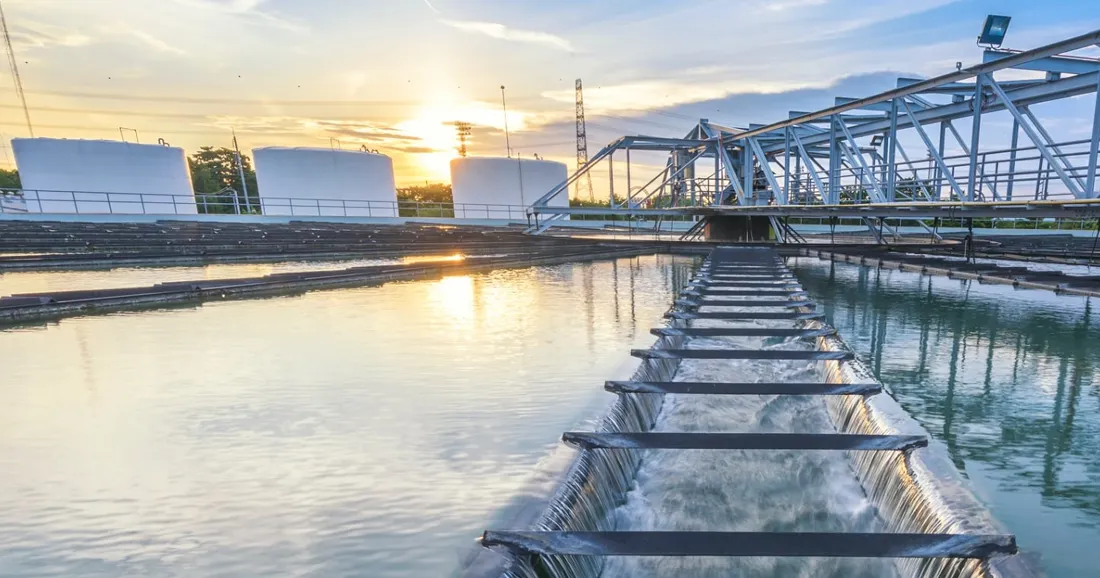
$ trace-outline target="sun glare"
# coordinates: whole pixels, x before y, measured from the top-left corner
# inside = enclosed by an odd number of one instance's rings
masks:
[[[459,139],[454,124],[457,120],[469,122],[477,127],[486,127],[502,130],[504,125],[504,117],[499,107],[481,102],[461,103],[442,103],[427,105],[417,110],[416,117],[400,122],[396,126],[399,130],[420,140],[412,146],[416,149],[409,151],[418,167],[423,171],[423,178],[435,181],[450,181],[450,161],[458,156]],[[527,113],[508,111],[508,127],[514,131],[526,130]],[[476,136],[469,146],[476,149],[478,143]]]

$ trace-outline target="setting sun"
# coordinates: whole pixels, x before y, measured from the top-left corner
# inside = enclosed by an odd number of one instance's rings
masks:
[[[430,180],[450,181],[450,161],[458,156],[459,143],[455,123],[462,121],[497,132],[504,131],[504,115],[499,105],[476,102],[427,104],[418,110],[415,118],[396,123],[395,128],[418,139],[423,148],[411,153],[414,163],[423,173],[423,178]],[[528,114],[522,112],[508,111],[508,128],[515,132],[527,129]],[[475,137],[467,142],[470,149],[490,149],[496,143],[480,142]],[[501,142],[500,151],[504,150]]]

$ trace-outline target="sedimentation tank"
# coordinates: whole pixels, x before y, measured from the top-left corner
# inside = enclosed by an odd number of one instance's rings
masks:
[[[478,158],[459,158],[452,160],[450,165],[453,196],[453,200],[456,205],[456,216],[487,217],[502,216],[510,211],[504,206],[528,206],[567,179],[567,168],[565,164],[553,161],[482,157]],[[550,201],[549,206],[567,207],[569,203],[567,195],[563,194]],[[483,210],[485,215],[477,214]]]
[[[44,138],[16,138],[11,142],[23,188],[27,213],[42,213],[197,214],[192,183],[184,150],[177,147],[131,143],[118,141]]]
[[[264,215],[329,216],[364,216],[397,217],[397,199],[392,159],[385,155],[364,151],[348,151],[320,148],[298,147],[266,147],[253,149],[261,204]]]

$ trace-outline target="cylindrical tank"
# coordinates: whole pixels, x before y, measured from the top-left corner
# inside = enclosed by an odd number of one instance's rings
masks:
[[[262,210],[265,215],[325,216],[398,216],[397,199],[392,159],[385,155],[363,151],[348,151],[320,148],[292,147],[265,147],[253,149]]]
[[[21,180],[28,212],[43,213],[197,214],[190,173],[183,148],[118,141],[41,138],[17,138],[12,140],[12,146]]]
[[[559,162],[513,158],[470,157],[453,159],[450,165],[453,196],[456,216],[474,217],[479,216],[491,217],[515,216],[516,210],[509,211],[505,206],[528,206],[562,183],[567,179],[567,166]],[[550,206],[569,207],[568,190],[551,200]]]

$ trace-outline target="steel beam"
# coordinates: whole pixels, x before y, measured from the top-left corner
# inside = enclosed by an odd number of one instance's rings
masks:
[[[855,451],[904,451],[928,446],[928,439],[922,435],[811,434],[727,433],[676,433],[654,432],[622,433],[565,432],[562,437],[563,443],[582,449],[667,449],[690,450],[812,450]]]
[[[735,327],[723,328],[656,328],[651,330],[652,334],[661,337],[774,337],[801,338],[814,338],[835,335],[837,331],[833,328],[809,329],[781,328],[747,327],[739,328]]]
[[[1049,72],[1063,74],[1083,74],[1100,71],[1100,61],[1089,58],[1062,56],[1050,56],[1016,64],[1012,67],[1016,69]],[[1020,51],[1000,49],[986,49],[983,53],[983,63],[995,62],[1017,55]]]
[[[928,89],[1008,68],[1013,68],[1025,63],[1049,56],[1053,56],[1100,43],[1100,30],[1097,30],[1052,44],[1015,54],[993,62],[980,64],[922,81],[909,86],[888,91],[841,105],[828,108],[806,115],[767,125],[757,129],[740,133],[738,138],[749,138],[781,130],[789,126],[797,126],[811,121],[828,117],[912,94],[918,94]]]
[[[986,77],[985,80],[997,95],[1002,103],[1037,147],[1039,151],[1047,162],[1055,171],[1076,199],[1084,197],[1075,179],[1071,179],[1064,169],[1054,158],[1051,152],[1043,142],[1042,138],[1029,124],[1014,104],[1011,99],[991,77]]]
[[[784,350],[706,349],[633,349],[630,355],[642,359],[700,359],[723,360],[765,360],[769,361],[784,360],[830,361],[846,361],[854,359],[854,354],[846,351]]]
[[[486,531],[480,540],[484,547],[503,549],[520,556],[663,556],[786,557],[874,558],[952,558],[985,559],[995,555],[1015,554],[1017,550],[1014,536],[1008,535],[865,533],[688,532],[663,531],[649,532],[598,532]]]
[[[688,395],[822,395],[826,396],[845,395],[876,395],[883,391],[882,385],[877,383],[836,384],[832,383],[798,383],[788,382],[766,383],[691,382],[654,382],[632,381],[608,381],[604,386],[608,392],[623,394],[665,394]]]

